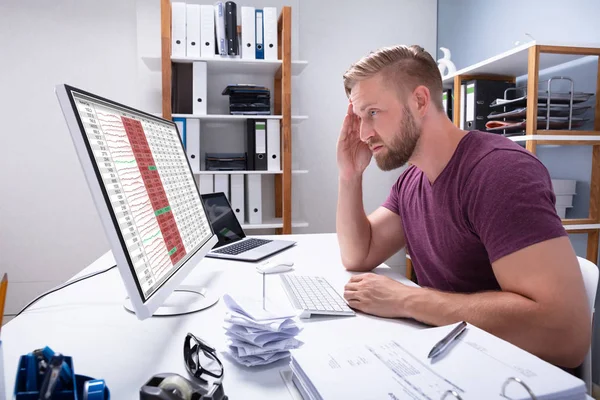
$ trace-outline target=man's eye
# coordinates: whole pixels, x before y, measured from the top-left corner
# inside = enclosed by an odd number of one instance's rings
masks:
[[[374,117],[377,113],[379,111],[374,110],[370,110],[372,111],[369,111],[369,115],[372,117]]]

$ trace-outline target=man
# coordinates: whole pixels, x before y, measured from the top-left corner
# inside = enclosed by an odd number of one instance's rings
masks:
[[[430,325],[445,325],[464,320],[508,341],[556,365],[571,369],[582,363],[591,341],[591,318],[579,265],[568,237],[555,210],[555,200],[548,171],[534,155],[502,136],[481,132],[460,130],[446,117],[442,104],[442,83],[438,68],[432,57],[419,46],[397,46],[372,53],[351,66],[344,76],[344,85],[350,101],[338,141],[339,193],[337,215],[337,230],[343,264],[350,271],[369,272],[406,246],[421,288],[413,288],[377,274],[363,274],[352,277],[346,286],[344,295],[350,306],[364,312],[389,318],[412,318]],[[380,169],[387,171],[411,164],[402,174],[383,205],[367,217],[362,202],[362,175],[373,156]]]

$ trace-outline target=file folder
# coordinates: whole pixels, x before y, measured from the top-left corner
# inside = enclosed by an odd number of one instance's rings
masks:
[[[266,143],[266,120],[254,120],[254,141],[255,145],[254,152],[254,170],[267,170]]]
[[[256,27],[255,25],[256,31],[255,38],[256,46],[256,50],[255,59],[264,59],[264,49],[263,45],[264,41],[263,40],[264,36],[263,15],[263,10],[255,10],[256,18]]]
[[[247,174],[246,189],[246,216],[249,224],[262,224],[262,176],[259,174]]]
[[[264,52],[264,60],[278,60],[278,28],[277,21],[278,23],[277,8],[275,7],[264,7],[263,10]]]
[[[267,122],[267,171],[281,171],[281,156],[280,158],[281,151],[280,120],[269,119]]]
[[[215,14],[213,5],[200,5],[201,11],[201,39],[202,43],[201,50],[201,57],[215,57]]]
[[[172,19],[171,23],[172,27],[172,56],[179,57],[186,57],[186,3],[182,2],[172,2]]]
[[[459,118],[459,125],[460,129],[464,129],[465,114],[466,94],[466,89],[465,91],[466,84],[462,82],[461,87],[461,95],[460,100],[461,104]]]
[[[200,5],[194,4],[186,4],[186,53],[187,57],[200,57],[200,40],[201,36],[200,29]]]
[[[255,59],[255,13],[255,7],[242,6],[241,9],[242,20],[241,33],[242,46],[241,47],[242,59]]]
[[[229,1],[225,3],[225,26],[227,42],[227,47],[228,55],[238,55],[239,53],[238,49],[237,30],[237,6],[235,2]]]
[[[186,150],[186,154],[190,164],[192,172],[196,173],[200,171],[200,154],[201,150],[200,143],[200,120],[198,119],[189,118],[186,122],[186,139],[187,143]]]
[[[230,190],[231,188],[231,206],[240,224],[245,224],[245,194],[244,175],[237,174],[235,175],[231,175]]]
[[[203,174],[199,176],[199,190],[200,194],[203,194],[214,193],[214,175],[212,174]]]
[[[193,64],[193,74],[192,83],[193,103],[192,101],[193,114],[207,115],[207,63],[203,61],[195,61]]]
[[[215,174],[214,177],[214,191],[215,193],[222,192],[224,193],[228,200],[230,200],[229,185],[229,175],[225,174]]]
[[[216,51],[217,54],[223,56],[227,55],[227,47],[225,25],[225,6],[223,1],[217,1],[214,5],[215,21]]]
[[[186,119],[184,118],[178,117],[174,117],[173,120],[177,126],[179,133],[184,149],[186,148]]]
[[[505,90],[515,87],[514,83],[496,80],[476,79],[466,82],[466,100],[465,108],[466,112],[464,125],[466,130],[477,130],[486,131],[486,125],[489,121],[488,116],[492,111],[491,104],[498,98],[504,98]]]

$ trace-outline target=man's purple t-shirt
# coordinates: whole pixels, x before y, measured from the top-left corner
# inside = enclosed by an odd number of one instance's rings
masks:
[[[507,138],[498,135],[477,131],[472,131],[463,137],[449,162],[432,185],[422,171],[411,165],[399,178],[383,206],[401,216],[407,246],[419,284],[440,290],[466,293],[501,289],[492,270],[491,264],[502,257],[539,242],[567,235],[555,208],[555,198],[549,174],[544,165],[532,154]]]

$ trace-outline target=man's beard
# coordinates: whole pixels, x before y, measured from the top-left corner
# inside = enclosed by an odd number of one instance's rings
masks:
[[[398,134],[395,135],[390,145],[383,145],[387,151],[387,155],[382,152],[374,156],[376,162],[379,168],[384,171],[390,171],[403,166],[407,163],[414,152],[421,134],[420,128],[419,130],[409,108],[405,105],[401,125],[402,135]]]

